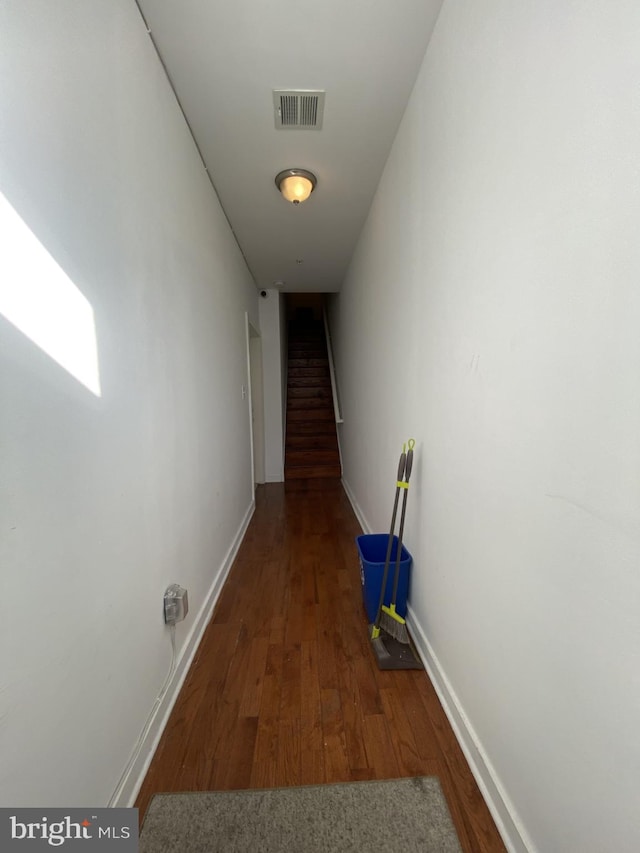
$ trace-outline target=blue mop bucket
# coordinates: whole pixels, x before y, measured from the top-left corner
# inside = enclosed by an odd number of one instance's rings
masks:
[[[356,537],[356,543],[360,559],[361,581],[364,606],[369,624],[373,623],[376,618],[382,584],[386,554],[389,540],[389,533],[367,534]],[[402,544],[396,607],[397,613],[404,618],[406,614],[410,569],[413,558]],[[398,537],[394,535],[384,599],[383,603],[387,606],[391,603],[398,544]]]

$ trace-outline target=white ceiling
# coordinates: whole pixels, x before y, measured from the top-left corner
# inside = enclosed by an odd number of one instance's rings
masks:
[[[284,291],[339,291],[443,0],[169,0],[137,0],[207,166],[222,205],[259,288],[267,288],[282,280]],[[275,130],[272,89],[321,89],[327,91],[322,130]],[[308,168],[319,180],[311,199],[296,207],[285,201],[275,187],[274,176],[284,168]]]

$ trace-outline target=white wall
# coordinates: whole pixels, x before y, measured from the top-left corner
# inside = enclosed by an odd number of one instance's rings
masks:
[[[284,480],[283,423],[283,399],[282,384],[283,366],[282,361],[281,328],[282,316],[280,303],[283,297],[277,289],[267,289],[265,298],[259,297],[259,313],[262,342],[264,421],[265,427],[264,449],[265,455],[265,482],[280,482]]]
[[[342,293],[333,301],[332,324],[344,414],[342,445],[346,483],[366,525],[377,530],[387,529],[399,446],[411,434],[419,442],[407,523],[407,544],[415,559],[411,604],[416,635],[512,849],[591,853],[639,850],[638,793],[640,694],[640,394],[640,240],[639,152],[640,148],[640,6],[635,2],[529,2],[446,0]]]
[[[110,800],[167,673],[171,656],[169,633],[162,620],[162,595],[169,582],[179,582],[189,589],[190,613],[176,631],[180,664],[168,695],[172,698],[252,509],[248,405],[240,390],[247,381],[245,310],[257,325],[257,295],[132,0],[59,0],[52,4],[27,0],[5,0],[0,7],[0,190],[90,302],[95,314],[102,395],[96,397],[0,316],[1,565],[5,604],[0,622],[0,802],[4,805],[101,805]],[[118,798],[123,805],[133,794],[138,767]],[[158,735],[161,719],[155,719],[148,738]]]

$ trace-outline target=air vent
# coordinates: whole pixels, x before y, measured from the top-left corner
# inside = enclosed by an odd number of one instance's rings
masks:
[[[325,92],[320,90],[273,90],[273,94],[275,117],[275,129],[303,129],[320,130],[322,126]]]

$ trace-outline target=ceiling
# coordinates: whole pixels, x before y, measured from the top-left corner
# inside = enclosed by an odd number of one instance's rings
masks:
[[[285,292],[326,292],[339,290],[431,35],[443,0],[182,0],[137,0],[203,157],[220,200],[258,288],[280,287]],[[326,91],[322,130],[275,129],[272,89],[318,89]],[[305,168],[317,175],[317,188],[305,203],[295,206],[283,199],[274,185],[275,174],[287,168]]]

